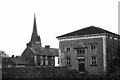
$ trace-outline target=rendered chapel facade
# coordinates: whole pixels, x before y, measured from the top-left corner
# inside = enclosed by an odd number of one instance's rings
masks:
[[[119,40],[120,36],[118,35],[103,29],[97,27],[91,26],[90,27],[82,28],[84,29],[79,30],[63,35],[57,37],[59,41],[59,50],[60,66],[64,66],[80,71],[81,73],[85,73],[92,74],[101,75],[105,74],[109,71],[110,61],[113,60],[117,58],[117,54],[120,38]]]

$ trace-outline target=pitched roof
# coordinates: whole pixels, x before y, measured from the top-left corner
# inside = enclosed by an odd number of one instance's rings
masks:
[[[23,64],[21,65],[26,64],[34,64],[29,61],[25,59],[21,56],[22,57],[18,57],[10,58],[12,57],[7,58],[3,58],[2,63],[4,65],[8,65],[9,64],[13,65],[20,64],[18,65]]]
[[[16,58],[15,56],[15,58],[11,58],[12,61],[16,64],[34,64],[29,61],[25,59],[21,56],[21,57]]]
[[[30,48],[33,52],[34,54],[39,55],[52,56],[58,56],[59,55],[58,50],[59,49],[52,48],[48,48],[40,47],[42,48],[33,49],[35,48]]]
[[[9,65],[7,64],[15,65],[15,63],[11,60],[10,56],[9,58],[2,58],[2,65]]]
[[[53,48],[44,48],[46,47],[42,48],[43,52],[49,53],[54,56],[58,56],[59,55],[58,50],[59,49]]]
[[[56,38],[62,37],[75,36],[85,35],[92,34],[105,33],[107,33],[119,36],[119,35],[116,34],[101,28],[93,26],[90,26],[79,30],[68,33],[57,37]]]

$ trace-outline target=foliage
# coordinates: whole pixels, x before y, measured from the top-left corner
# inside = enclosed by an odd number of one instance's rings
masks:
[[[73,77],[71,78],[77,77],[79,73],[77,71],[73,70],[68,70],[67,68],[53,67],[42,67],[34,68],[36,67],[32,68],[34,67],[30,68],[28,67],[26,68],[3,68],[3,73],[2,74],[3,76],[1,77],[6,78],[66,78]]]

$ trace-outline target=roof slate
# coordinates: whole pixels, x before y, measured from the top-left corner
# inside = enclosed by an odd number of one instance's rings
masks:
[[[56,38],[64,37],[75,36],[85,35],[92,34],[105,33],[106,33],[119,36],[119,35],[116,34],[101,28],[93,26],[91,26],[78,30],[65,34],[57,37]]]
[[[9,65],[7,64],[16,65],[22,65],[31,64],[35,64],[33,63],[32,63],[29,61],[25,59],[21,56],[22,57],[17,57],[11,58],[13,57],[5,58],[3,59],[2,62],[3,65]]]
[[[32,63],[31,62],[27,60],[22,57],[18,57],[20,58],[11,58],[12,61],[16,64],[34,64]]]
[[[42,47],[40,48],[35,48],[37,49],[31,48],[30,48],[33,52],[34,54],[39,55],[52,56],[58,56],[59,55],[58,50],[59,49],[52,48],[48,48]]]
[[[15,65],[15,63],[11,60],[10,56],[9,58],[2,58],[2,65],[6,65],[10,64]]]

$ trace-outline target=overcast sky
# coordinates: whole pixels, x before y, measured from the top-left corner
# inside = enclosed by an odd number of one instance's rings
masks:
[[[42,42],[42,46],[49,45],[53,48],[58,48],[59,46],[58,41],[56,38],[56,37],[66,33],[81,29],[85,27],[91,26],[91,25],[103,28],[104,29],[108,30],[115,33],[118,33],[118,1],[120,0],[0,0],[0,50],[2,50],[4,51],[11,56],[12,54],[17,55],[21,55],[24,50],[26,47],[26,42],[27,44],[30,40],[32,32],[33,27],[34,13],[35,11],[38,33],[40,35]]]

